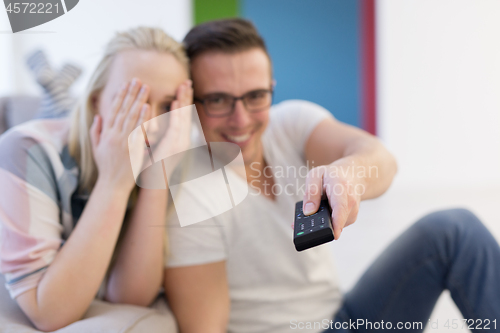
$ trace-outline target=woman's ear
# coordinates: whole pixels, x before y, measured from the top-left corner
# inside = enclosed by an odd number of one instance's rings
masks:
[[[96,94],[92,96],[91,99],[92,108],[97,111],[95,112],[98,113],[99,109],[99,107],[98,109],[99,103],[99,96],[100,95]]]

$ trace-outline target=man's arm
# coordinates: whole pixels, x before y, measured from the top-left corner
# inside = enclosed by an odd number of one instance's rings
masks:
[[[180,333],[225,333],[229,316],[230,307],[228,283],[226,273],[226,261],[220,261],[215,263],[193,266],[170,268],[165,269],[165,289],[169,304],[178,322]]]
[[[313,214],[317,209],[323,193],[317,189],[323,189],[327,196],[333,211],[332,215],[335,239],[339,238],[343,228],[355,222],[357,215],[360,201],[377,197],[384,193],[389,187],[397,171],[396,159],[387,150],[377,138],[359,129],[328,117],[320,123],[312,132],[306,143],[305,150],[305,157],[311,165],[318,166],[309,172],[306,183],[307,189],[304,199],[303,209],[306,214]]]

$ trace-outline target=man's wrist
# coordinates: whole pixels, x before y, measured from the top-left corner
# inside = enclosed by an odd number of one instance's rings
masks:
[[[365,187],[369,184],[367,180],[369,176],[371,171],[369,167],[364,163],[364,159],[360,157],[356,156],[347,156],[335,161],[329,165],[329,169],[330,170],[326,171],[331,173],[332,178],[340,178],[345,180],[355,186],[360,185]]]

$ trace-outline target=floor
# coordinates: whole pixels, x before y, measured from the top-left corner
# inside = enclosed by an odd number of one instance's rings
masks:
[[[465,207],[474,212],[483,222],[500,242],[500,213],[497,209],[500,202],[500,186],[491,187],[471,188],[455,188],[427,189],[423,188],[413,189],[392,188],[380,198],[362,202],[357,222],[343,231],[341,241],[332,243],[332,247],[337,263],[342,289],[347,290],[353,285],[368,266],[394,238],[420,217],[432,211],[455,207]],[[450,327],[453,319],[457,319],[461,326],[462,315],[454,304],[448,292],[444,292],[440,298],[431,318],[434,327],[439,324],[438,328],[426,327],[425,333],[450,332],[469,332],[467,328],[449,329],[444,327],[446,320],[450,319]],[[358,246],[354,244],[363,244],[363,246]]]

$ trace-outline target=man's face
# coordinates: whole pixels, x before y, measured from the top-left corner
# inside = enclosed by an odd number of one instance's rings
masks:
[[[262,89],[272,89],[272,83],[270,62],[264,51],[258,48],[231,54],[219,52],[210,52],[196,57],[191,64],[191,68],[194,87],[194,94],[196,98],[202,99],[209,94],[222,93],[239,97],[251,91]],[[202,103],[195,103],[207,142],[231,142],[239,145],[246,165],[250,164],[255,161],[260,161],[263,155],[261,141],[261,137],[269,121],[269,107],[255,113],[249,113],[240,99],[235,104],[234,112],[230,115],[219,118],[207,116]]]

